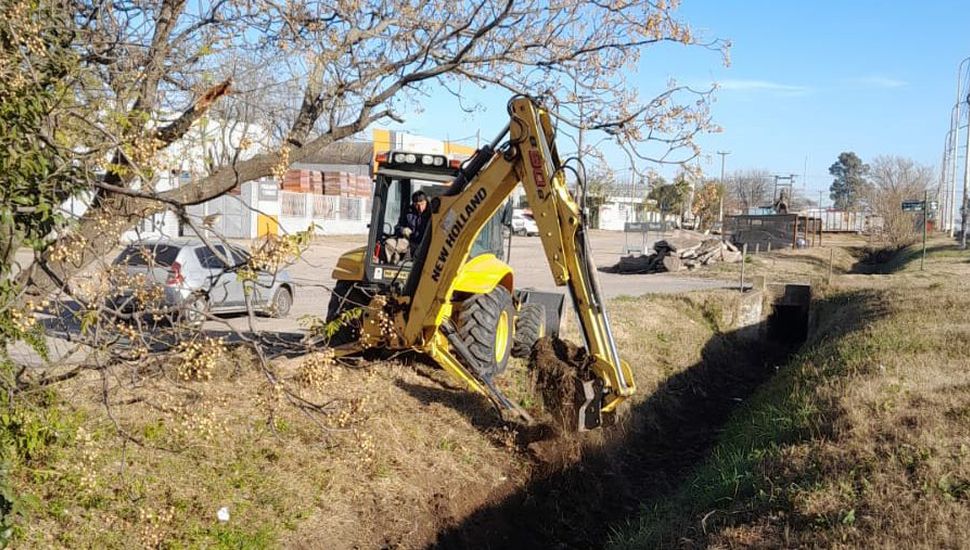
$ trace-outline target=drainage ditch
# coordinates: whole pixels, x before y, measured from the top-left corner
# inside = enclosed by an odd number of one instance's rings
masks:
[[[811,288],[807,285],[762,285],[757,289],[744,294],[730,331],[715,334],[705,345],[699,362],[665,380],[649,397],[633,408],[621,424],[580,445],[573,441],[562,441],[563,453],[581,457],[565,466],[558,464],[552,467],[537,460],[531,481],[510,493],[498,495],[466,518],[441,530],[431,548],[517,548],[528,546],[547,548],[595,548],[604,545],[612,530],[635,518],[646,500],[656,502],[675,491],[697,465],[705,459],[731,412],[763,384],[806,340],[813,325]]]

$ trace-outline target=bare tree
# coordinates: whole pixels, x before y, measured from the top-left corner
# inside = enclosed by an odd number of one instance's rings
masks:
[[[107,175],[87,184],[97,192],[91,207],[65,238],[76,249],[68,263],[47,251],[22,279],[38,296],[51,292],[113,248],[122,232],[152,213],[168,208],[184,218],[184,208],[220,195],[242,182],[273,174],[339,140],[348,138],[378,121],[402,118],[436,87],[462,97],[467,85],[543,97],[553,109],[584,97],[581,117],[562,108],[559,123],[596,132],[623,146],[633,158],[673,161],[697,154],[692,137],[710,126],[706,92],[671,84],[654,97],[643,99],[623,77],[652,45],[669,42],[721,49],[720,41],[703,42],[676,16],[670,2],[570,2],[550,4],[538,1],[436,2],[400,2],[368,0],[352,4],[299,0],[294,2],[222,0],[198,4],[177,0],[148,1],[48,0],[72,15],[72,46],[78,53],[82,76],[69,83],[78,99],[65,109],[86,125],[87,136],[100,136],[68,147]],[[225,116],[262,123],[273,148],[258,154],[243,155],[245,138],[219,154],[205,171],[177,189],[155,191],[151,186],[161,154],[184,136],[217,105]]]
[[[870,205],[874,213],[883,218],[884,222],[883,228],[887,239],[894,245],[904,245],[913,242],[919,234],[920,214],[915,219],[912,213],[901,211],[901,203],[906,200],[923,200],[925,192],[931,189],[934,179],[932,167],[919,164],[908,158],[896,156],[879,156],[872,161],[869,174],[871,185],[867,190],[866,202]]]
[[[745,214],[751,209],[771,201],[771,174],[762,168],[735,171],[728,182],[728,196],[733,200],[735,209]]]
[[[148,217],[167,210],[193,226],[185,208],[224,194],[240,183],[283,173],[287,167],[380,121],[399,120],[441,89],[463,100],[467,86],[538,97],[555,112],[559,130],[582,128],[585,135],[616,142],[634,158],[673,162],[697,155],[693,137],[709,127],[708,94],[672,83],[644,100],[624,76],[653,45],[670,42],[719,50],[720,41],[701,42],[666,2],[578,1],[549,4],[538,0],[467,2],[365,0],[351,4],[301,0],[218,0],[196,4],[182,0],[13,0],[3,5],[2,99],[18,101],[5,114],[30,106],[37,91],[48,91],[26,130],[4,134],[6,147],[38,153],[44,169],[32,171],[24,186],[11,170],[0,173],[0,189],[16,189],[19,195],[2,194],[5,219],[34,215],[39,222],[30,232],[4,230],[5,268],[0,274],[8,298],[0,309],[20,312],[60,291],[79,305],[74,315],[99,347],[117,341],[116,326],[98,332],[106,292],[124,283],[103,262],[118,245],[122,235]],[[44,216],[69,197],[83,199],[86,209],[79,219],[50,224]],[[299,238],[252,256],[274,266],[299,244]],[[6,269],[27,237],[37,253],[27,269]],[[148,343],[118,360],[135,361],[157,342]],[[166,186],[175,167],[189,178],[176,186]],[[78,274],[103,273],[97,290]],[[202,163],[192,156],[192,148],[202,148]],[[242,272],[255,266],[233,266]]]

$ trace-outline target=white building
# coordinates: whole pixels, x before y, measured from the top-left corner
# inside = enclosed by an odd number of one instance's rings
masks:
[[[604,203],[599,206],[597,228],[606,230],[623,231],[626,223],[645,222],[660,222],[662,217],[659,212],[647,209],[641,197],[610,196]],[[680,219],[677,214],[669,213],[663,216],[669,222],[675,222]]]

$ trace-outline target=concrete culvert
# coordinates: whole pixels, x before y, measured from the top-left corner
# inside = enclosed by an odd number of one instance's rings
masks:
[[[769,285],[770,312],[766,324],[768,341],[773,343],[791,347],[798,346],[805,342],[808,336],[810,310],[812,295],[810,285],[798,284],[786,284],[782,285]]]

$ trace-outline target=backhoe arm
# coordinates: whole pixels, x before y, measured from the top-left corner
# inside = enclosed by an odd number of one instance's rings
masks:
[[[480,379],[463,367],[452,349],[458,345],[449,335],[453,329],[450,322],[455,279],[462,264],[466,261],[476,235],[520,183],[524,186],[556,285],[568,287],[581,324],[585,344],[592,361],[591,368],[597,379],[583,386],[591,405],[595,404],[595,412],[611,412],[622,400],[636,392],[630,365],[620,359],[601,298],[587,241],[582,212],[568,190],[554,142],[554,131],[548,114],[527,97],[516,97],[510,104],[510,124],[492,144],[478,151],[452,185],[448,194],[432,199],[429,235],[416,255],[417,260],[405,287],[405,294],[411,296],[410,313],[405,326],[404,340],[433,348],[437,360],[448,370],[471,386],[505,405],[504,397],[494,392],[489,381]],[[507,133],[510,138],[508,145],[496,151],[499,142]],[[594,422],[580,422],[592,427],[598,420]]]
[[[586,347],[593,360],[592,370],[604,384],[603,412],[613,411],[620,402],[635,392],[635,384],[630,366],[620,358],[600,292],[581,210],[566,186],[566,178],[554,143],[554,131],[548,112],[536,106],[529,98],[515,98],[511,105],[512,122],[510,126],[511,142],[518,149],[517,176],[522,183],[539,230],[543,245],[554,280],[558,286],[567,286],[579,319]]]

